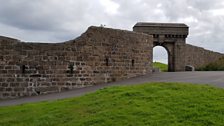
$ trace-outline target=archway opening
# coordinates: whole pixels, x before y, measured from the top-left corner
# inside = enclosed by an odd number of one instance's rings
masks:
[[[154,72],[159,71],[164,72],[168,72],[168,59],[169,53],[165,47],[161,46],[155,46],[153,49],[153,70]]]

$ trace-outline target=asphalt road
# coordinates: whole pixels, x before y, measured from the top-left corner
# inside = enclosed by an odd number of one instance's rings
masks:
[[[27,97],[17,99],[7,100],[0,101],[0,106],[20,105],[21,104],[28,103],[32,103],[42,101],[49,101],[61,99],[66,98],[75,97],[83,95],[87,93],[93,92],[99,89],[110,86],[119,85],[126,85],[141,84],[147,82],[187,82],[197,84],[208,84],[216,86],[223,88],[224,86],[224,71],[220,72],[165,72],[149,74],[142,76],[121,81],[109,83],[107,84],[101,84],[89,87],[78,89],[76,89],[64,92],[51,94],[37,96]]]

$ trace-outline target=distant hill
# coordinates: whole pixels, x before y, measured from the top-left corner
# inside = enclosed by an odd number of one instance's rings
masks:
[[[224,57],[222,58],[221,58],[217,61],[213,62],[198,69],[195,70],[202,71],[224,71]]]
[[[158,68],[163,72],[167,72],[168,70],[168,65],[160,62],[153,62],[153,68]]]

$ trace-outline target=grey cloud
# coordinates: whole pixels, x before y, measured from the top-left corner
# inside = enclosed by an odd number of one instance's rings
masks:
[[[51,24],[58,24],[58,20],[54,20],[57,18],[50,18],[57,15],[50,15],[50,13],[43,9],[43,6],[47,6],[43,3],[42,7],[41,5],[40,7],[40,2],[36,1],[38,0],[31,1],[33,2],[28,2],[24,0],[19,1],[13,0],[7,0],[9,1],[4,1],[0,6],[0,16],[2,17],[0,20],[3,23],[7,25],[13,26],[21,29],[32,30],[44,30],[55,29],[55,27]],[[51,19],[53,20],[48,20]]]
[[[88,22],[88,19],[85,17],[94,10],[92,8],[96,7],[96,11],[98,7],[97,3],[94,7],[89,5],[93,2],[89,2],[88,0],[81,0],[76,2],[72,2],[72,0],[63,1],[59,0],[31,0],[33,1],[27,0],[9,0],[5,1],[2,1],[0,5],[0,18],[0,22],[4,24],[27,30],[41,30],[45,31],[62,30],[67,30],[69,29],[67,25],[73,23],[74,27],[78,27],[83,23]]]
[[[190,26],[190,34],[187,40],[192,44],[216,51],[224,52],[224,42],[222,38],[224,35],[224,15],[214,14],[214,10],[220,9],[224,8],[224,3],[220,0],[153,0],[110,0],[119,5],[117,13],[109,14],[107,10],[109,6],[105,6],[101,3],[105,0],[95,0],[91,1],[87,0],[65,0],[67,1],[56,0],[1,0],[0,9],[0,27],[4,25],[4,29],[0,29],[0,34],[10,35],[21,38],[24,40],[33,41],[63,41],[74,38],[86,30],[88,26],[104,24],[109,27],[132,30],[132,26],[138,21],[161,22],[183,22]]]
[[[11,32],[17,32],[16,37],[24,33],[22,36],[23,40],[34,41],[44,41],[44,39],[48,40],[57,41],[61,41],[65,39],[70,39],[71,36],[75,37],[82,33],[88,26],[92,24],[96,24],[97,20],[100,15],[102,20],[104,16],[101,16],[100,13],[102,12],[101,5],[97,2],[85,0],[80,1],[68,0],[64,2],[60,0],[31,0],[33,1],[27,0],[9,0],[5,1],[1,1],[0,8],[0,24],[4,25],[7,30],[11,28]],[[0,29],[1,34],[9,34],[9,31],[5,31],[4,29]],[[29,33],[33,33],[33,38],[33,39],[28,36]],[[41,35],[34,35],[34,34],[39,33]],[[7,25],[10,28],[6,28]],[[15,33],[10,33],[13,34]]]
[[[189,5],[195,8],[196,8],[201,11],[212,9],[216,8],[220,8],[221,7],[222,8],[221,2],[223,1],[219,0],[189,0],[191,1],[187,0],[187,5]]]

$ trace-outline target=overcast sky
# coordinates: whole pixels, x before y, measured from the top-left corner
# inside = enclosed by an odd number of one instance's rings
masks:
[[[61,42],[76,38],[87,29],[91,25],[99,26],[102,24],[108,27],[130,30],[132,30],[133,25],[138,22],[175,22],[187,24],[190,28],[190,33],[187,40],[188,43],[208,49],[224,53],[224,40],[222,39],[224,35],[224,0],[0,0],[0,35],[19,39],[23,41],[44,42]],[[157,57],[160,56],[160,59],[162,54],[158,54]]]

